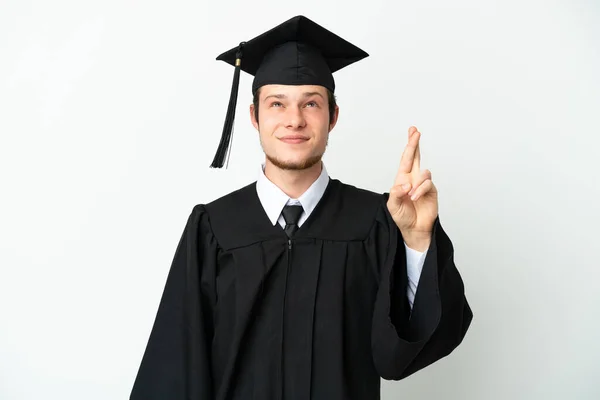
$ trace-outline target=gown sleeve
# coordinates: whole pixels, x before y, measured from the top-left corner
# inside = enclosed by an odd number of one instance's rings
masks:
[[[190,214],[176,250],[164,288],[155,319],[130,396],[130,400],[159,400],[210,399],[213,395],[210,354],[210,345],[213,333],[212,314],[211,310],[214,306],[214,279],[217,245],[209,225],[208,217],[202,205],[196,205]]]
[[[400,380],[420,370],[451,353],[462,341],[471,323],[473,315],[464,293],[463,282],[453,260],[454,251],[451,241],[442,228],[438,216],[434,223],[430,247],[427,251],[412,309],[406,295],[407,282],[406,261],[406,254],[401,234],[388,211],[384,201],[379,211],[369,239],[373,261],[379,274],[379,285],[374,308],[371,339],[374,364],[381,377],[388,380]]]

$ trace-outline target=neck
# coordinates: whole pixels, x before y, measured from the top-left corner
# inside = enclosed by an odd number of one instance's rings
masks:
[[[284,192],[288,196],[293,199],[297,199],[317,180],[321,173],[322,169],[322,162],[315,163],[315,165],[303,170],[284,170],[277,167],[268,160],[266,160],[264,173],[266,177]]]

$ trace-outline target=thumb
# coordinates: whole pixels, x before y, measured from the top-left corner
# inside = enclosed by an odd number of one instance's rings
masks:
[[[397,207],[401,205],[411,188],[411,183],[405,183],[400,185],[396,185],[391,188],[390,193],[389,199],[391,204],[397,206]]]

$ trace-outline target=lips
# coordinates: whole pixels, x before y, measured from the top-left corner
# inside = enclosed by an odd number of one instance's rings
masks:
[[[307,137],[300,135],[289,135],[281,138],[280,139],[282,142],[290,144],[297,144],[305,142],[309,140]]]

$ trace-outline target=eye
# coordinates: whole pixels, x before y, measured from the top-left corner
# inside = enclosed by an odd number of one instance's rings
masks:
[[[281,103],[277,101],[276,101],[272,103],[271,102],[271,107],[278,107],[282,106],[282,103]]]
[[[307,103],[306,106],[309,107],[317,107],[318,105],[315,101],[311,101]]]

